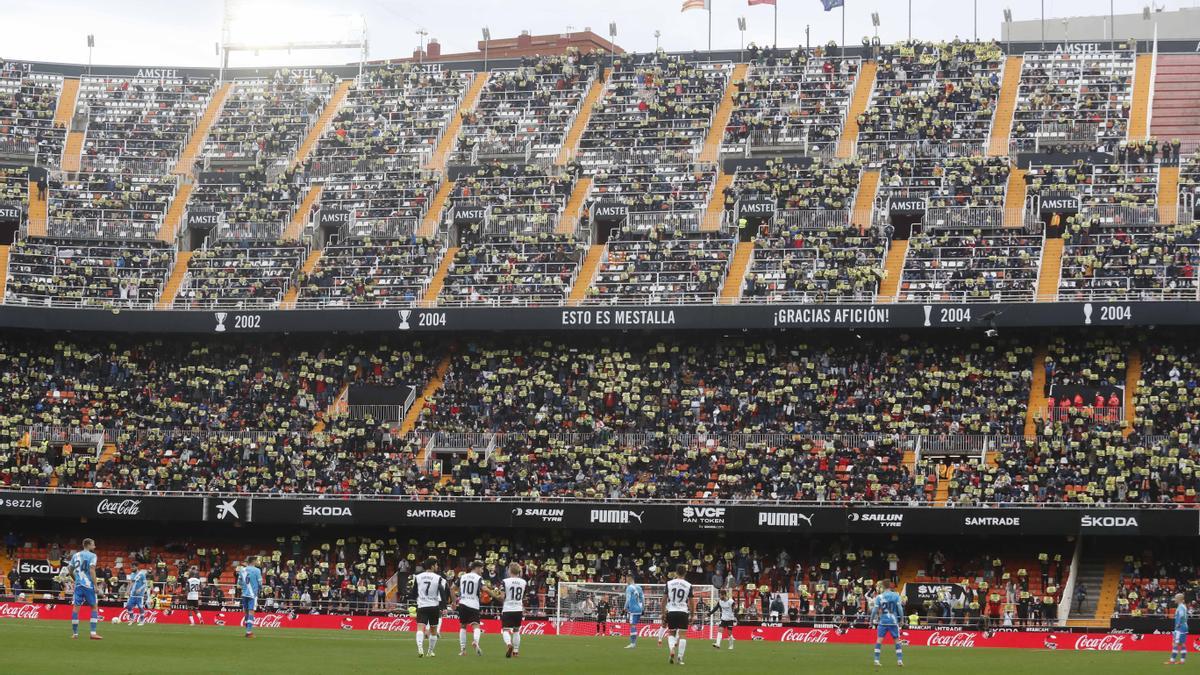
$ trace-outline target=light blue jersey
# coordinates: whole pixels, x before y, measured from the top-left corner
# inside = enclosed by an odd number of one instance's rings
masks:
[[[898,617],[902,615],[901,599],[900,595],[894,591],[887,591],[876,596],[874,603],[874,607],[873,614],[877,616],[879,625],[887,627],[898,626]]]
[[[69,566],[76,586],[86,589],[92,589],[93,585],[91,573],[96,566],[97,561],[97,557],[95,553],[90,551],[82,550],[74,554],[70,560]]]
[[[238,581],[238,585],[243,598],[257,598],[261,591],[263,584],[263,580],[261,570],[257,567],[252,565],[244,566],[239,574]]]
[[[625,593],[625,610],[630,614],[641,615],[644,610],[644,598],[643,591],[640,585],[631,583],[626,586]]]
[[[1178,634],[1183,633],[1185,636],[1188,632],[1188,620],[1189,614],[1186,604],[1181,603],[1176,608],[1174,616],[1174,631]]]
[[[139,570],[129,574],[128,578],[129,582],[129,593],[130,597],[141,597],[145,595],[147,590],[147,572],[144,570]]]

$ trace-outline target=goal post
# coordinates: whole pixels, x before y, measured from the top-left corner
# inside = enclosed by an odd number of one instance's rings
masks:
[[[606,635],[628,636],[630,616],[625,609],[625,584],[615,583],[562,582],[558,584],[554,620],[558,635],[593,636],[597,634],[597,608],[604,600],[609,604]],[[709,611],[717,605],[718,595],[716,587],[709,585],[692,585],[693,595],[696,601],[696,610],[692,615],[687,634],[689,638],[715,639],[717,616]],[[638,629],[639,637],[657,638],[665,634],[664,611],[666,584],[642,584],[643,596],[643,610]]]

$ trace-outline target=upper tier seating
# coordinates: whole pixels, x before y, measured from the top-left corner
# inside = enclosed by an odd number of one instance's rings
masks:
[[[1011,135],[1012,152],[1032,152],[1038,149],[1062,148],[1074,150],[1104,149],[1111,152],[1127,137],[1136,56],[1132,51],[1124,49],[1118,51],[1025,53]]]
[[[76,304],[87,306],[133,307],[149,308],[158,298],[172,267],[175,253],[164,244],[154,242],[130,243],[44,239],[31,238],[14,244],[9,251],[6,303],[35,305]]]
[[[66,134],[65,128],[54,125],[54,118],[63,85],[63,76],[23,71],[0,59],[0,155],[10,154],[15,156],[36,157],[38,164],[55,168],[60,165]]]

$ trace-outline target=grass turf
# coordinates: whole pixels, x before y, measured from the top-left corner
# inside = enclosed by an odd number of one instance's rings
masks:
[[[637,649],[625,650],[625,638],[524,636],[519,659],[505,659],[502,639],[493,633],[483,636],[484,657],[458,655],[457,632],[440,639],[437,658],[417,659],[413,633],[376,633],[323,630],[263,629],[253,641],[242,638],[240,627],[104,624],[100,631],[104,641],[88,641],[86,624],[81,625],[81,638],[72,641],[68,622],[0,619],[0,670],[12,673],[216,673],[246,672],[277,673],[411,672],[418,673],[622,673],[676,672],[667,662],[667,651],[652,639],[640,639]],[[1152,652],[1088,652],[1002,649],[906,648],[906,666],[898,670],[891,645],[885,645],[882,669],[871,666],[871,647],[738,641],[734,651],[713,649],[707,640],[689,640],[685,673],[853,673],[857,672],[1011,674],[1026,672],[1087,673],[1091,675],[1142,673],[1160,670],[1167,654]]]

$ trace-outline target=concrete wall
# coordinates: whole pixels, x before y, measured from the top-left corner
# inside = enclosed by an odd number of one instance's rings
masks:
[[[1143,13],[1131,14],[1117,14],[1114,18],[1115,30],[1112,34],[1116,40],[1129,39],[1148,40],[1153,38],[1156,24],[1159,40],[1200,39],[1200,8],[1186,8],[1175,11],[1152,12],[1150,20],[1143,19]],[[1106,13],[1094,16],[1045,18],[1045,41],[1050,42],[1108,41],[1110,34],[1108,27],[1110,16]],[[1042,38],[1042,22],[1036,18],[1032,20],[1014,21],[1010,24],[1001,23],[1002,41],[1025,42],[1040,42]],[[1096,3],[1098,9],[1103,5],[1107,9],[1107,3]]]

